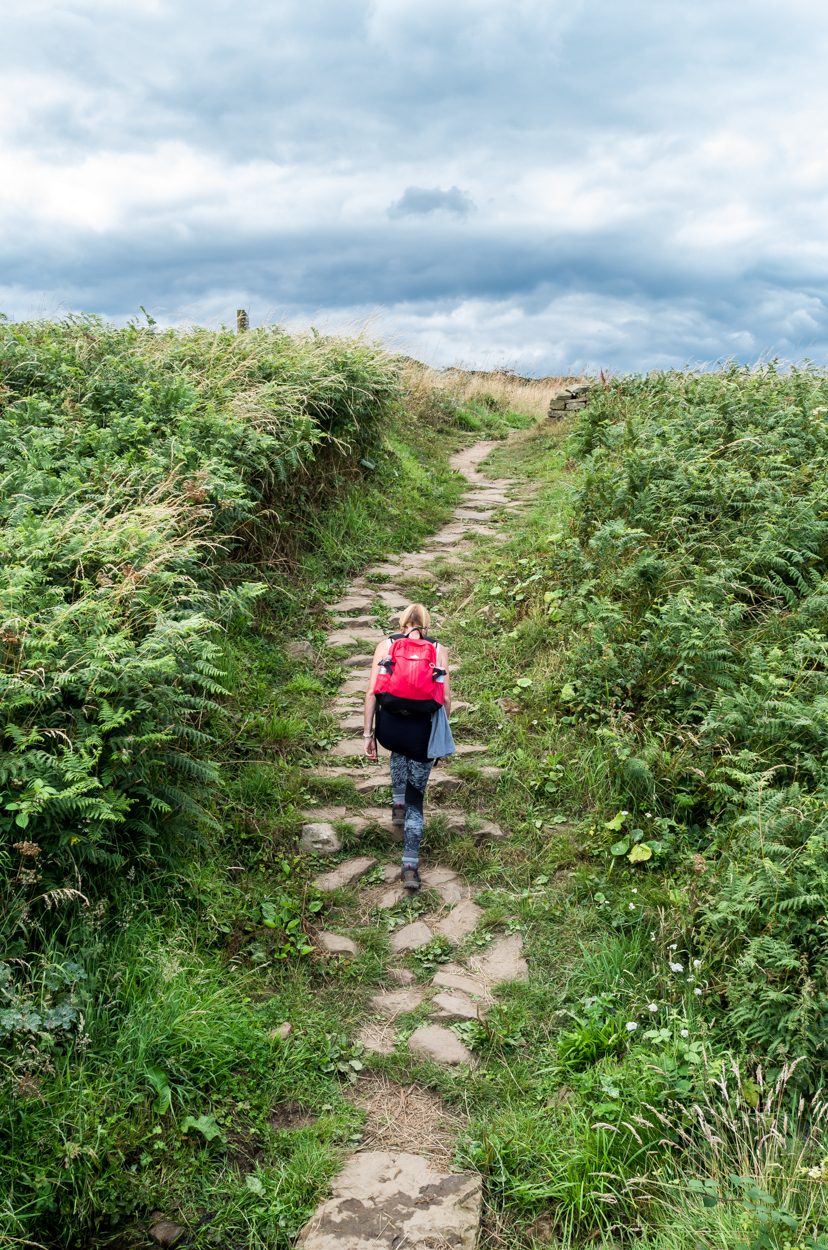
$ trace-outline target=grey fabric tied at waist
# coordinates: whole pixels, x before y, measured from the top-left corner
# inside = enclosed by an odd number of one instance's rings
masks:
[[[432,760],[444,758],[456,752],[456,748],[446,712],[444,707],[440,707],[431,717],[431,729],[428,746],[428,758]]]

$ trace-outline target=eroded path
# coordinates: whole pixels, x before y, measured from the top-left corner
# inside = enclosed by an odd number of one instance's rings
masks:
[[[426,906],[412,921],[393,931],[389,942],[393,955],[385,984],[378,985],[358,1037],[367,1050],[386,1056],[402,1045],[420,1059],[437,1064],[475,1066],[476,1059],[453,1025],[483,1019],[497,998],[497,985],[529,976],[520,934],[502,935],[487,945],[474,941],[482,912],[462,874],[446,866],[420,864]],[[321,1204],[298,1238],[307,1250],[433,1250],[439,1246],[470,1250],[476,1245],[481,1209],[481,1181],[477,1174],[450,1172],[444,1133],[436,1149],[435,1118],[450,1123],[452,1113],[441,1111],[436,1095],[421,1089],[417,1096],[432,1112],[415,1117],[404,1133],[395,1130],[394,1094],[387,1091],[385,1119],[362,1149],[352,1155],[334,1183],[332,1196]],[[479,541],[496,542],[507,536],[510,515],[523,507],[513,480],[489,480],[477,467],[496,444],[483,442],[454,455],[449,463],[468,480],[470,488],[449,522],[418,550],[392,558],[351,582],[342,601],[328,606],[335,615],[328,645],[350,650],[344,664],[352,671],[331,706],[344,735],[315,774],[322,777],[350,777],[361,795],[389,785],[387,759],[372,765],[363,757],[362,708],[374,646],[396,628],[395,613],[417,597],[417,582],[443,583],[446,591],[459,570],[469,568]],[[459,740],[457,755],[445,767],[433,768],[427,791],[425,822],[439,812],[454,833],[468,828],[469,814],[450,802],[465,791],[469,782],[451,770],[456,761],[474,762],[477,798],[496,783],[501,770],[485,762],[487,744],[463,741],[462,656],[452,653],[453,725]],[[362,855],[340,863],[315,881],[321,890],[356,889],[366,915],[372,908],[390,912],[404,897],[397,863],[387,864],[380,884],[366,884],[365,877],[379,868],[375,857]],[[306,809],[302,848],[322,854],[338,853],[342,847],[333,824],[346,820],[356,833],[378,823],[395,842],[402,834],[390,824],[390,808],[349,812],[346,806]],[[404,964],[411,952],[428,946],[438,935],[453,948],[452,962],[442,965],[426,985]],[[320,932],[316,941],[332,957],[357,953],[355,940],[335,932]],[[494,822],[480,819],[476,812],[473,831],[476,838],[502,839],[509,834]],[[405,1091],[399,1090],[399,1114],[407,1117]],[[412,1012],[429,1023],[404,1027]],[[439,611],[431,614],[439,632]],[[387,1141],[387,1149],[369,1148]],[[372,585],[371,577],[389,579]]]

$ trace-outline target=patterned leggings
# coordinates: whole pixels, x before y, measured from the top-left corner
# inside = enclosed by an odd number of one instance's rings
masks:
[[[424,762],[415,761],[399,753],[392,753],[390,757],[390,766],[394,804],[405,804],[403,867],[417,867],[419,848],[423,831],[423,805],[426,786],[432,767],[432,761]]]

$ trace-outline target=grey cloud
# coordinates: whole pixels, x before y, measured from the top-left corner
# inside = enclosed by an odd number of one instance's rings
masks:
[[[387,210],[388,218],[397,219],[407,217],[425,217],[439,211],[444,211],[461,218],[466,218],[476,207],[468,193],[462,191],[455,185],[446,191],[436,188],[429,189],[415,186],[408,186],[401,198],[390,205]]]
[[[39,217],[44,188],[0,206],[1,307],[16,316],[63,303],[121,317],[138,306],[230,310],[253,299],[254,307],[341,312],[385,305],[390,324],[439,337],[442,352],[519,350],[521,334],[534,361],[602,358],[613,365],[761,350],[823,353],[828,343],[828,259],[823,242],[828,176],[812,138],[822,87],[822,58],[801,52],[825,44],[828,12],[817,0],[799,0],[782,13],[777,0],[697,0],[693,5],[647,0],[394,0],[249,0],[241,20],[235,0],[160,0],[138,5],[98,0],[33,0],[5,17],[6,158],[21,154],[58,175],[75,166],[65,211]],[[129,200],[84,222],[77,203],[97,192],[83,162],[141,157],[150,176],[165,142],[212,167],[179,186],[171,168],[169,193],[145,195],[138,175]],[[254,166],[273,173],[244,196],[232,197]],[[732,144],[733,155],[706,169],[704,161],[717,144]],[[24,166],[3,188],[26,186],[32,172]],[[742,232],[728,222],[731,210],[749,223]]]

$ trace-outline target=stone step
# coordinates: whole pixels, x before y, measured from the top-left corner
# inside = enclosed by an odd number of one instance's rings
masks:
[[[388,608],[393,609],[400,610],[409,605],[410,601],[408,597],[397,591],[390,591],[386,589],[382,589],[377,592],[377,596]]]
[[[392,934],[390,938],[390,946],[393,953],[400,954],[417,949],[428,944],[431,940],[433,935],[428,926],[423,921],[417,921],[405,926]]]
[[[326,641],[328,647],[334,647],[360,645],[368,645],[375,647],[377,643],[383,640],[387,636],[384,632],[377,629],[367,629],[350,628],[336,630],[329,634]]]
[[[362,737],[358,738],[344,739],[337,743],[326,752],[326,758],[345,758],[364,755],[365,739]],[[379,759],[390,758],[390,753],[380,744],[376,743]]]
[[[384,992],[374,996],[368,1001],[368,1007],[375,1015],[387,1020],[393,1020],[399,1015],[409,1013],[417,1009],[422,1003],[427,995],[426,987],[413,987]]]
[[[369,672],[373,661],[373,652],[354,655],[345,658],[342,662],[345,668],[363,669],[367,668]]]
[[[335,619],[334,624],[343,629],[349,630],[354,628],[359,629],[377,627],[377,620],[375,616],[365,614],[357,616],[341,616]]]
[[[474,1250],[478,1238],[482,1199],[482,1178],[477,1174],[459,1173],[441,1174],[433,1169],[427,1158],[407,1153],[367,1152],[353,1155],[333,1183],[331,1197],[321,1204],[300,1233],[296,1244],[306,1250],[430,1250],[443,1246],[458,1250]]]
[[[485,1003],[490,1003],[494,1000],[485,983],[476,979],[464,972],[450,970],[452,965],[448,965],[435,974],[431,983],[435,987],[458,991],[472,999],[476,998]]]
[[[347,596],[338,602],[333,604],[325,604],[325,609],[330,612],[346,612],[362,610],[371,606],[374,601],[373,595],[369,594],[356,594]]]
[[[454,1032],[440,1025],[432,1024],[416,1030],[408,1040],[408,1047],[411,1052],[432,1062],[449,1066],[464,1064],[470,1067],[476,1066],[476,1062],[472,1053],[460,1040]]]
[[[438,790],[442,793],[451,793],[460,789],[465,783],[459,778],[452,776],[441,769],[433,768],[426,789]],[[354,782],[357,793],[369,793],[373,790],[386,786],[390,787],[390,776],[385,768],[381,773],[365,777]],[[351,775],[355,770],[343,769],[318,769],[316,775]]]
[[[480,974],[481,979],[490,986],[500,982],[517,980],[524,981],[528,979],[528,965],[523,956],[523,939],[518,932],[495,940],[485,952],[470,957],[469,964],[472,969]]]
[[[485,1013],[481,1005],[462,993],[439,993],[433,998],[429,1014],[432,1019],[444,1022],[485,1019]]]
[[[364,696],[366,692],[369,678],[365,676],[354,676],[341,685],[338,692],[338,697],[343,697],[361,694]]]
[[[318,890],[327,892],[346,887],[354,883],[376,866],[377,862],[376,858],[364,856],[345,861],[332,870],[314,878],[314,884]]]
[[[448,915],[434,926],[434,931],[447,938],[453,946],[458,946],[476,927],[483,913],[481,908],[468,898],[454,906]]]

